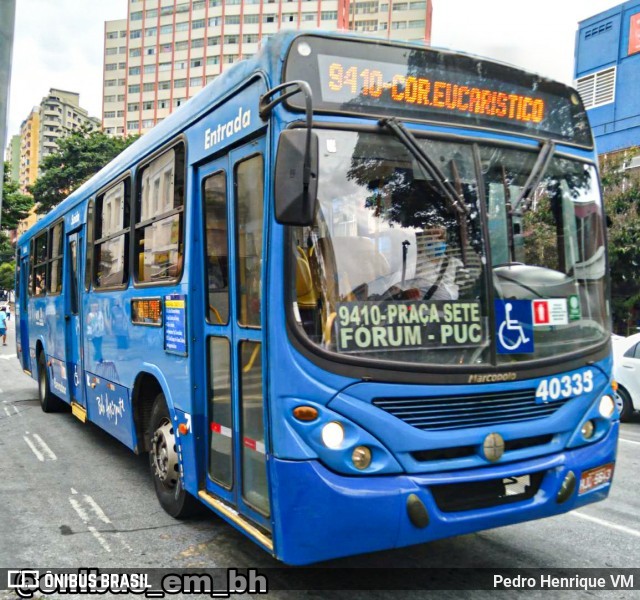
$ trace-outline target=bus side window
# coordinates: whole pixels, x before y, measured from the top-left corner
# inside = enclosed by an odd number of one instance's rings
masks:
[[[94,233],[96,238],[94,245],[95,275],[94,284],[96,288],[111,288],[126,285],[128,277],[127,260],[128,253],[129,229],[130,178],[126,178],[98,196],[96,204]]]
[[[135,248],[135,256],[136,282],[152,283],[176,280],[181,276],[183,264],[183,219],[185,184],[185,152],[183,144],[178,144],[152,161],[142,169],[137,197]]]
[[[48,268],[48,292],[51,294],[59,294],[62,290],[62,274],[64,239],[63,222],[59,222],[50,229],[50,233],[49,254],[50,258]]]
[[[226,177],[223,170],[210,176],[204,181],[203,190],[203,196],[205,207],[205,235],[207,267],[207,280],[208,300],[207,317],[208,321],[214,324],[227,324],[229,316],[228,229],[227,214]]]
[[[36,238],[34,243],[33,266],[33,282],[32,294],[35,296],[43,296],[46,292],[46,279],[48,260],[48,232],[45,231]]]
[[[236,213],[238,272],[239,324],[255,328],[261,326],[261,296],[262,282],[261,275],[262,253],[263,209],[264,196],[263,191],[263,155],[255,155],[237,164],[235,173],[236,179],[237,208]]]

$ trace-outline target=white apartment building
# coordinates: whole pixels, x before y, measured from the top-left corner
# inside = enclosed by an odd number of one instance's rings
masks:
[[[352,30],[400,40],[421,40],[429,44],[431,32],[432,0],[397,1],[391,0],[189,0],[129,0],[127,19],[105,22],[103,105],[103,129],[109,135],[128,135],[146,132],[233,63],[256,53],[262,39],[283,29],[313,30]]]

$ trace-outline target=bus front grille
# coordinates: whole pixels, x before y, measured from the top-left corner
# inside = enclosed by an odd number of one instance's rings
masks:
[[[479,394],[446,396],[427,398],[389,398],[372,400],[374,405],[413,426],[423,430],[448,430],[470,428],[497,424],[518,422],[550,416],[570,399],[560,400],[545,404],[536,402],[534,389],[527,389]]]

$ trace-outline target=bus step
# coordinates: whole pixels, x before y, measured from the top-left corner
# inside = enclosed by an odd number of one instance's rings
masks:
[[[243,517],[233,508],[219,499],[211,495],[204,490],[200,490],[197,495],[214,508],[236,524],[259,543],[273,553],[273,540]]]
[[[82,422],[85,423],[86,419],[87,412],[85,408],[72,400],[71,405],[72,414]]]

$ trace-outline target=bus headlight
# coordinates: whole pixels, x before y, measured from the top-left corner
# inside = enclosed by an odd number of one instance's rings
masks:
[[[330,449],[338,449],[344,440],[344,429],[340,423],[333,421],[326,424],[322,429],[321,435],[323,443]]]
[[[615,408],[615,403],[612,397],[608,395],[603,395],[600,400],[599,407],[599,412],[602,417],[609,418],[614,414]]]
[[[353,450],[352,457],[352,461],[354,465],[357,469],[362,470],[366,469],[371,464],[372,456],[371,450],[365,446],[358,446]]]

